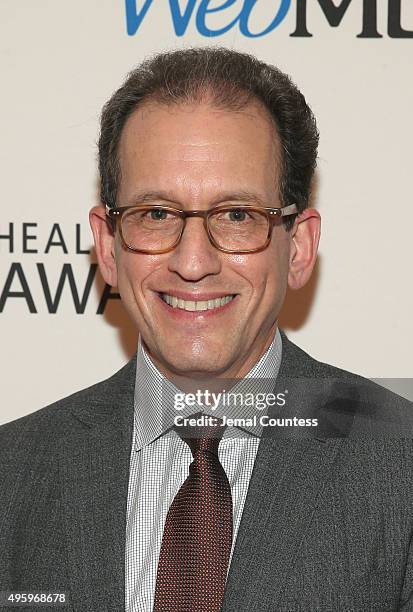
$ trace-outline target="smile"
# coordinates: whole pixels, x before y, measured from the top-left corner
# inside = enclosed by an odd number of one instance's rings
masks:
[[[229,303],[236,295],[228,295],[214,299],[206,300],[186,300],[163,293],[159,295],[163,301],[173,308],[189,311],[202,311],[213,310],[221,307]]]

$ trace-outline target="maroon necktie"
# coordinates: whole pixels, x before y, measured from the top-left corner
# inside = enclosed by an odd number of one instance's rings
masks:
[[[166,519],[158,565],[155,595],[154,612],[219,612],[222,605],[227,572],[232,543],[232,498],[228,479],[218,457],[218,447],[225,427],[212,427],[187,430],[177,426],[175,430],[190,447],[194,459],[189,468],[189,475],[177,493],[169,509]],[[199,437],[186,437],[195,433]]]

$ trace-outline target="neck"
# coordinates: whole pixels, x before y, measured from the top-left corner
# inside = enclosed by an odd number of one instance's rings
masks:
[[[274,340],[277,329],[277,322],[275,322],[268,335],[263,341],[259,342],[258,337],[256,343],[251,352],[224,369],[220,370],[202,371],[197,370],[183,371],[172,368],[166,363],[158,359],[156,355],[152,353],[141,336],[141,340],[142,344],[145,351],[152,361],[155,366],[168,380],[176,382],[177,377],[189,379],[204,380],[213,378],[217,379],[221,378],[230,379],[243,379],[259,361],[268,350]]]

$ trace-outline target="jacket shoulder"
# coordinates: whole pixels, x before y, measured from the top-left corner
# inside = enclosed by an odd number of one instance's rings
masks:
[[[36,438],[41,438],[45,444],[49,438],[62,435],[65,431],[72,431],[75,421],[85,424],[97,422],[105,418],[112,412],[115,405],[119,405],[133,397],[136,362],[136,354],[127,364],[109,378],[85,388],[27,415],[0,426],[0,457],[11,450],[25,446]]]
[[[369,380],[355,373],[340,368],[331,364],[317,360],[291,341],[282,330],[281,332],[282,342],[282,364],[284,361],[284,373],[288,368],[288,374],[292,376],[301,376],[307,378],[325,378],[327,377],[341,379],[345,379],[355,382],[360,381],[370,382]]]
[[[341,422],[351,423],[353,437],[365,434],[376,437],[381,436],[398,439],[405,438],[411,442],[413,438],[413,406],[412,402],[369,379],[354,373],[315,359],[298,347],[282,333],[284,366],[283,373],[287,379],[298,380],[306,388],[307,400],[316,403],[324,413],[328,415],[329,423],[336,425]]]

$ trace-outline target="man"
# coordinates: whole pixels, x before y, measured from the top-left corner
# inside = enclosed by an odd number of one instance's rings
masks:
[[[70,610],[260,611],[269,610],[413,610],[412,505],[412,445],[409,437],[365,437],[375,421],[393,424],[389,415],[403,414],[404,402],[364,380],[312,359],[281,334],[276,323],[288,287],[298,289],[307,283],[315,263],[320,229],[320,214],[308,206],[318,139],[314,118],[303,97],[286,75],[252,57],[229,50],[206,48],[160,54],[138,67],[104,107],[99,148],[102,205],[92,208],[90,217],[100,269],[106,282],[118,287],[126,309],[141,333],[137,355],[112,378],[1,428],[0,591],[64,593]],[[304,424],[283,435],[278,427],[219,427],[214,440],[209,427],[183,435],[170,402],[179,381],[231,380],[248,386],[257,380],[262,391],[290,394],[285,410],[268,408],[268,415],[304,417]],[[186,406],[186,416],[201,412]]]

